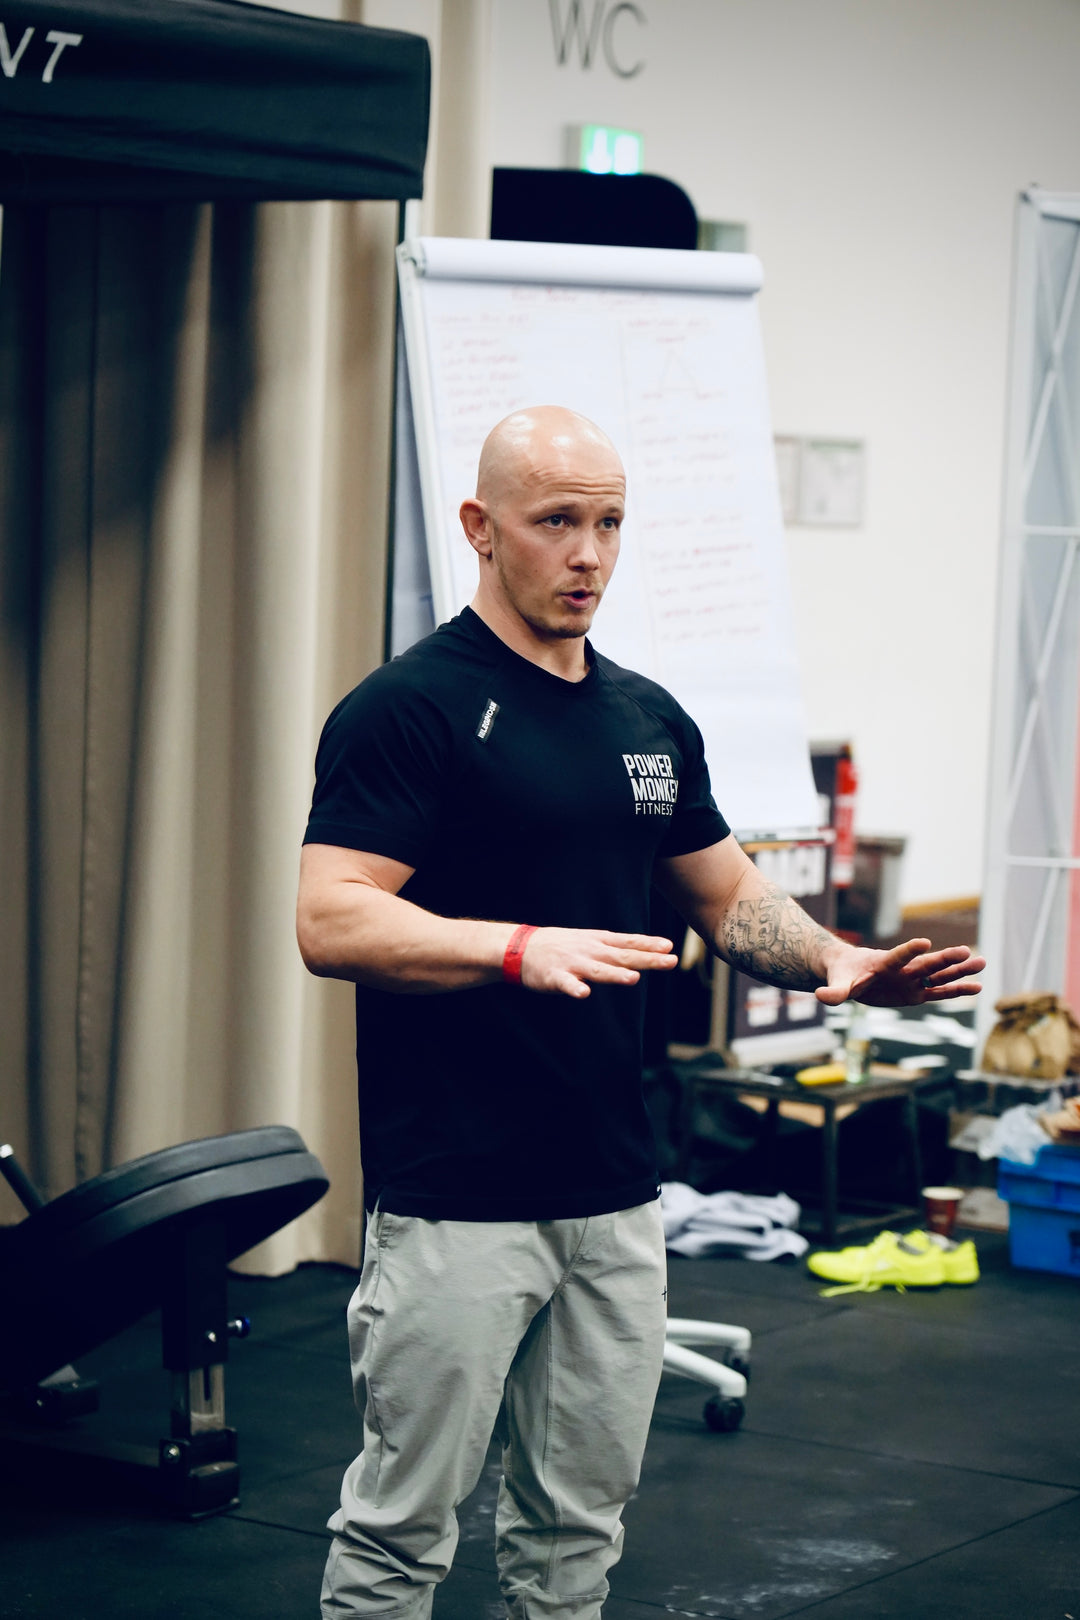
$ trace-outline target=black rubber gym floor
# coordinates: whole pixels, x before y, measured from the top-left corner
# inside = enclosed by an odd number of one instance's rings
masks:
[[[1080,1620],[1080,1292],[1074,1280],[1010,1269],[1004,1238],[976,1233],[984,1277],[974,1288],[823,1299],[803,1266],[725,1260],[671,1261],[670,1312],[744,1324],[754,1334],[753,1375],[744,1427],[734,1435],[712,1434],[700,1421],[705,1390],[668,1374],[662,1381],[639,1493],[627,1510],[625,1556],[614,1574],[604,1620],[657,1620],[666,1615],[765,1620],[803,1614],[836,1620]],[[356,1278],[342,1267],[310,1266],[280,1280],[233,1278],[230,1303],[253,1318],[253,1336],[232,1348],[227,1375],[227,1418],[239,1430],[242,1479],[240,1508],[195,1524],[166,1521],[138,1503],[121,1509],[59,1474],[36,1496],[9,1474],[0,1539],[0,1615],[13,1620],[315,1620],[328,1517],[359,1432],[349,1385],[343,1311]],[[102,1380],[102,1411],[90,1421],[116,1435],[153,1442],[165,1430],[167,1397],[154,1318],[82,1362],[79,1370]],[[497,1461],[461,1512],[461,1540],[455,1568],[435,1599],[435,1620],[497,1620],[501,1615],[491,1547]]]

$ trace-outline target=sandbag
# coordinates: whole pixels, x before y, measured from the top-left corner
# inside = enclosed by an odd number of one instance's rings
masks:
[[[1056,994],[1049,992],[1026,992],[1001,998],[994,1006],[1000,1017],[987,1040],[981,1065],[985,1072],[1050,1080],[1062,1078],[1066,1073],[1080,1073],[1080,1026],[1069,1008]]]

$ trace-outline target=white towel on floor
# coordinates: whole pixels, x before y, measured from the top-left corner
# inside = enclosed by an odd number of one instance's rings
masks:
[[[800,1206],[783,1192],[771,1197],[728,1192],[706,1195],[681,1182],[668,1182],[661,1186],[661,1207],[667,1250],[690,1258],[718,1252],[735,1252],[748,1259],[770,1260],[787,1255],[801,1257],[810,1245],[794,1228],[799,1220]]]

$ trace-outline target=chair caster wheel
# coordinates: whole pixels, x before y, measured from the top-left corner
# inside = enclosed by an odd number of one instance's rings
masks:
[[[731,1352],[724,1357],[724,1364],[741,1375],[749,1382],[751,1374],[751,1365],[747,1358],[737,1352]]]
[[[733,1432],[740,1427],[745,1413],[745,1405],[742,1400],[735,1398],[725,1398],[715,1393],[707,1399],[703,1411],[704,1420],[708,1428],[715,1432]]]

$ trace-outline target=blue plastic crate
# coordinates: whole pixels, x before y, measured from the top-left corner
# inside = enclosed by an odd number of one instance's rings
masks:
[[[1004,1160],[999,1162],[998,1194],[1010,1203],[1010,1252],[1013,1265],[1080,1277],[1080,1149],[1048,1145],[1040,1150],[1034,1164],[1026,1165]]]

